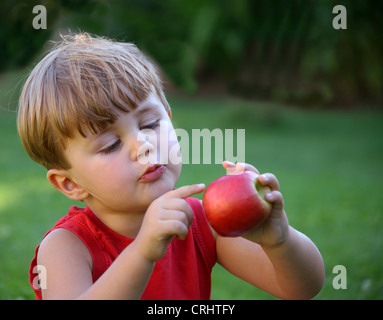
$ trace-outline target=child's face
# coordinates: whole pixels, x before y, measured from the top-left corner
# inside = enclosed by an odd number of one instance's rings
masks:
[[[179,177],[182,164],[176,162],[168,161],[164,163],[160,163],[160,130],[162,134],[161,139],[167,138],[167,143],[161,145],[161,152],[169,152],[179,147],[178,142],[168,138],[168,133],[174,130],[168,114],[157,95],[152,92],[145,101],[139,104],[137,108],[127,113],[121,113],[115,123],[99,134],[93,135],[89,133],[85,139],[78,133],[74,139],[69,140],[65,154],[72,167],[68,171],[72,181],[83,188],[90,195],[85,200],[86,204],[90,206],[93,211],[102,210],[106,212],[132,212],[139,213],[144,212],[153,200],[173,189],[175,184]],[[138,137],[149,129],[156,134],[147,140]],[[146,164],[150,158],[150,164]]]

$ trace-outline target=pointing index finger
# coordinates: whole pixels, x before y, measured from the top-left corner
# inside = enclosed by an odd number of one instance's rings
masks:
[[[169,192],[165,195],[166,198],[175,197],[182,198],[186,198],[192,195],[200,193],[204,190],[205,186],[205,184],[193,184],[195,185],[191,185],[183,186],[177,189],[173,190]]]

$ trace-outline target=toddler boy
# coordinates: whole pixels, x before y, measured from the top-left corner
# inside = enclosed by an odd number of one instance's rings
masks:
[[[258,228],[241,237],[227,238],[218,235],[209,227],[200,200],[190,197],[203,191],[205,185],[197,184],[173,189],[180,175],[182,163],[178,162],[162,163],[157,146],[161,130],[166,127],[168,132],[173,130],[170,107],[165,97],[156,68],[134,45],[82,34],[65,38],[34,69],[26,82],[20,98],[18,118],[19,135],[30,157],[47,168],[47,179],[54,187],[70,199],[84,202],[85,208],[73,206],[46,235],[36,250],[30,269],[30,281],[39,299],[210,299],[211,271],[216,262],[240,278],[280,298],[311,298],[321,289],[324,279],[323,261],[314,244],[305,236],[289,226],[283,206],[283,200],[276,177],[270,173],[262,174],[259,181],[272,189],[266,198],[272,205],[272,211],[268,219]],[[250,164],[235,164],[225,161],[223,167],[234,173],[245,170],[260,173]],[[158,135],[146,140],[137,139],[139,135],[149,129]],[[170,139],[167,152],[177,147],[178,142]],[[42,270],[37,282],[38,270]]]

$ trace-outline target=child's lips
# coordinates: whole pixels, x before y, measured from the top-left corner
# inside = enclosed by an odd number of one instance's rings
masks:
[[[139,181],[143,182],[147,182],[156,180],[156,179],[160,178],[166,169],[166,166],[157,164],[158,165],[153,165],[147,168],[143,175],[140,177]]]

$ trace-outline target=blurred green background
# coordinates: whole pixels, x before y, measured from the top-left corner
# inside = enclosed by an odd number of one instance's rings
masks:
[[[163,71],[167,86],[167,95],[172,108],[175,127],[187,129],[246,129],[246,162],[253,164],[262,172],[274,172],[279,179],[290,224],[306,234],[315,242],[322,254],[326,265],[326,283],[316,299],[383,299],[383,201],[381,196],[383,189],[383,107],[383,39],[380,34],[383,26],[383,2],[356,0],[351,1],[309,0],[292,1],[259,0],[181,1],[177,0],[103,1],[99,0],[33,1],[2,0],[0,6],[0,299],[33,299],[33,293],[28,284],[27,270],[35,248],[43,235],[67,210],[72,203],[52,188],[45,177],[45,170],[29,159],[18,138],[15,124],[17,101],[23,83],[33,67],[49,48],[48,40],[58,40],[60,33],[84,31],[135,43],[156,61]],[[217,266],[213,273],[212,299],[273,299],[269,295],[243,282]],[[178,185],[201,182],[208,184],[225,172],[220,164],[185,164]],[[340,4],[347,8],[347,30],[333,29],[333,7]],[[47,10],[47,29],[34,30],[32,9],[36,5],[44,5]],[[347,289],[335,290],[332,284],[335,276],[332,272],[335,265],[344,265],[347,271]]]

